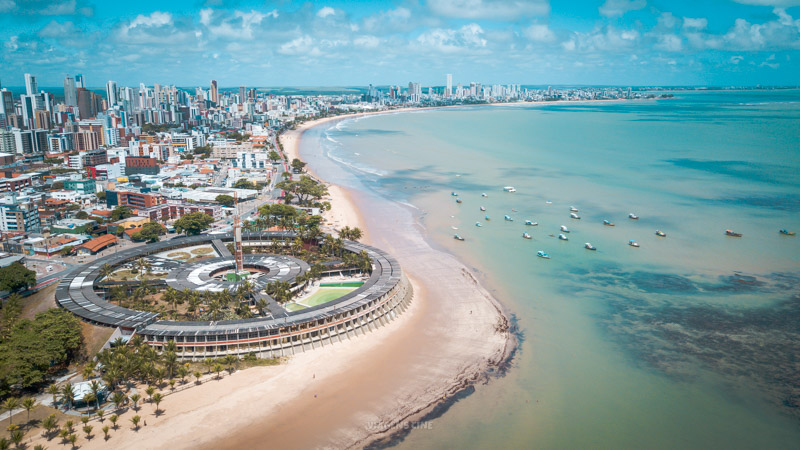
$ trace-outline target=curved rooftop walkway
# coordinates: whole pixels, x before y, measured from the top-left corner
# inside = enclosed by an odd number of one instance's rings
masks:
[[[232,270],[235,264],[232,257],[222,257],[191,263],[183,264],[168,274],[166,281],[167,285],[178,290],[188,289],[193,290],[219,292],[225,290],[234,291],[239,284],[220,281],[211,275],[227,269]],[[279,281],[293,282],[296,277],[309,269],[308,264],[299,259],[278,255],[243,255],[244,270],[252,269],[268,271],[250,279],[258,290],[263,290],[268,282]]]
[[[262,318],[209,322],[191,322],[159,320],[157,313],[140,312],[108,303],[92,288],[99,277],[100,268],[106,264],[117,267],[137,258],[179,248],[209,243],[213,240],[232,241],[232,233],[183,237],[123,250],[78,267],[62,279],[57,288],[56,301],[61,306],[90,323],[136,330],[140,334],[175,337],[180,336],[219,335],[246,333],[276,334],[279,329],[314,321],[327,319],[348,310],[356,309],[386,295],[400,283],[402,275],[399,264],[390,256],[379,249],[355,242],[345,241],[345,250],[357,253],[363,250],[369,254],[373,263],[373,271],[368,281],[361,287],[333,301],[314,307],[286,314],[276,318]],[[245,233],[243,237],[244,245],[270,242],[276,239],[285,240],[294,238],[294,232],[262,232],[258,233]]]

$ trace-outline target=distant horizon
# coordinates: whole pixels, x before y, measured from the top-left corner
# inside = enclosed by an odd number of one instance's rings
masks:
[[[229,86],[238,86],[256,78],[262,86],[346,86],[385,85],[387,81],[406,79],[426,85],[443,85],[446,74],[452,74],[454,81],[492,80],[505,85],[522,79],[539,86],[554,78],[567,85],[682,86],[780,86],[797,83],[800,64],[800,0],[717,0],[712,2],[637,0],[578,0],[570,3],[545,0],[440,0],[356,2],[341,0],[265,3],[261,0],[241,0],[230,2],[185,0],[123,4],[88,0],[20,1],[0,1],[0,79],[22,83],[24,73],[34,73],[41,85],[59,85],[67,74],[83,73],[89,81],[115,79],[120,86],[138,84],[139,80],[169,80],[179,86],[206,85],[208,72]]]

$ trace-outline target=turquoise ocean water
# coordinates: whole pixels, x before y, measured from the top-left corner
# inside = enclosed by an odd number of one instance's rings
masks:
[[[636,102],[480,107],[391,114],[349,120],[308,130],[300,151],[324,179],[391,200],[417,213],[432,243],[455,254],[476,271],[517,320],[523,337],[513,370],[453,406],[428,429],[414,431],[399,445],[417,448],[486,448],[499,445],[521,448],[675,448],[797,448],[800,443],[800,238],[779,235],[781,227],[800,232],[800,91],[740,92],[678,92],[675,99]],[[561,225],[569,227],[568,242],[555,239]],[[740,239],[723,235],[727,227],[744,234]],[[536,258],[538,249],[550,253],[552,260]],[[581,220],[568,217],[574,205]],[[582,248],[587,241],[598,249],[593,252]],[[463,243],[452,239],[454,232],[466,238]],[[640,244],[639,249],[626,245],[631,238]],[[538,221],[538,226],[524,226],[524,220]],[[502,192],[510,184],[517,193]],[[668,236],[655,236],[657,228]]]

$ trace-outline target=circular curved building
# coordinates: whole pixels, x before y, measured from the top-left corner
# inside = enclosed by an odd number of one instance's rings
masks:
[[[159,350],[170,341],[175,341],[180,359],[196,359],[253,353],[261,357],[279,357],[334,343],[385,324],[398,316],[411,303],[412,291],[397,262],[383,251],[357,242],[345,241],[344,250],[355,253],[367,252],[372,264],[371,274],[363,285],[339,298],[320,305],[292,312],[279,307],[270,307],[270,314],[264,317],[250,319],[196,322],[161,320],[157,313],[137,311],[112,304],[104,300],[103,286],[99,282],[101,268],[107,264],[114,268],[125,266],[142,257],[153,258],[161,271],[168,272],[167,279],[159,284],[181,289],[219,291],[236,285],[220,281],[215,275],[234,267],[234,260],[224,243],[233,241],[233,234],[220,234],[183,237],[122,250],[76,268],[60,281],[56,294],[56,303],[89,323],[120,328],[125,332],[134,333]],[[299,259],[270,254],[251,254],[244,257],[244,268],[261,273],[254,283],[259,291],[270,281],[285,281],[293,285],[296,277],[309,269],[308,265]],[[193,264],[159,260],[153,255],[210,244],[220,256]],[[244,233],[242,240],[244,247],[262,248],[275,244],[283,245],[296,236],[290,232]],[[330,274],[339,274],[340,270],[331,270]]]

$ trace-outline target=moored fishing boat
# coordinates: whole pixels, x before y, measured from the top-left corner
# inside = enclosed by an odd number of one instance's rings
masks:
[[[628,245],[634,247],[639,247],[639,245],[636,241],[632,240],[629,240]]]
[[[480,206],[480,210],[482,211],[486,211],[486,208],[484,206]]]
[[[454,237],[454,239],[461,241],[462,241],[466,240],[458,234],[455,234]]]
[[[632,213],[630,213],[628,217],[633,220],[638,220],[639,218],[638,216]]]
[[[560,228],[560,232],[561,231],[565,233],[569,233],[570,232],[568,228],[566,226],[562,225]]]
[[[786,229],[783,229],[779,230],[779,233],[783,235],[792,236],[796,235],[796,233],[795,232],[791,232]]]
[[[564,240],[564,241],[568,240],[568,238],[567,236],[563,234],[559,234],[558,237],[559,240]]]
[[[460,203],[458,204],[462,203],[462,199],[459,197],[457,198],[456,199],[456,203]]]
[[[592,246],[592,244],[587,242],[588,243],[585,243],[584,247],[589,250],[596,251],[596,247]]]
[[[730,229],[726,229],[725,233],[727,236],[736,237],[742,237],[742,234],[740,233],[734,232],[734,231]]]
[[[507,186],[502,189],[506,192],[516,192],[516,189],[512,186]]]
[[[530,226],[537,226],[538,224],[538,222],[534,222],[530,220],[526,220],[525,223],[525,225]]]
[[[580,219],[582,218],[575,213],[570,213],[570,218],[573,219]]]
[[[608,220],[603,220],[603,224],[606,226],[614,226],[616,225]]]
[[[514,219],[508,215],[504,215],[504,220],[509,221],[513,221]]]
[[[523,233],[522,237],[525,239],[532,239],[532,238],[530,234],[526,232],[527,233]]]
[[[655,234],[660,237],[666,237],[666,233],[660,230],[656,230]]]
[[[475,225],[477,227],[482,227],[482,224],[480,222],[476,222]]]
[[[540,250],[540,251],[537,252],[537,256],[541,258],[547,259],[551,259],[550,258],[549,254],[545,253],[545,252]]]

